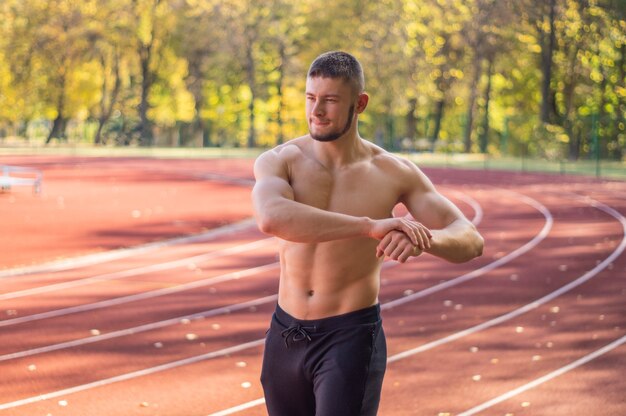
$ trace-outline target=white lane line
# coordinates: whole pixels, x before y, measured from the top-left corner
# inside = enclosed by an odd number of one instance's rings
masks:
[[[261,398],[237,406],[214,413],[213,413],[208,416],[225,416],[233,414],[265,403],[265,398]]]
[[[519,199],[538,210],[543,215],[546,220],[543,227],[537,235],[530,241],[522,246],[493,262],[454,279],[450,280],[401,298],[385,303],[380,309],[389,309],[404,304],[440,291],[459,284],[473,279],[499,267],[522,255],[531,250],[547,237],[553,225],[554,220],[549,210],[543,205],[537,201],[524,195],[518,194],[511,191]]]
[[[264,239],[204,254],[171,261],[133,268],[75,280],[28,289],[0,294],[0,300],[5,300],[18,298],[33,295],[82,286],[101,281],[120,279],[133,276],[166,270],[179,267],[184,267],[190,263],[206,261],[216,257],[227,256],[255,249],[259,246],[264,245],[275,238],[270,238]],[[471,206],[475,214],[471,222],[477,225],[482,220],[483,214],[482,208],[476,200],[460,192],[451,192],[459,199]],[[178,239],[177,241],[183,241],[185,239]],[[176,244],[183,244],[180,242]]]
[[[550,380],[566,373],[591,361],[613,350],[626,342],[626,336],[625,336],[571,363],[533,381],[492,399],[480,405],[457,415],[458,416],[470,416],[491,407]],[[207,416],[227,416],[265,403],[265,399],[261,398],[249,402],[214,413]]]
[[[0,409],[16,407],[52,398],[58,397],[75,392],[84,390],[138,377],[160,371],[173,368],[179,366],[188,364],[187,360],[198,358],[192,356],[191,358],[174,362],[175,363],[182,363],[175,366],[166,368],[162,368],[163,366],[154,367],[135,372],[122,375],[108,379],[82,385],[71,388],[50,393],[40,396],[36,396],[0,405]],[[245,344],[241,344],[231,348],[239,348],[238,351],[258,346],[263,344],[265,339],[263,338]],[[264,399],[259,399],[254,401],[237,407],[238,409],[242,410],[264,403]],[[192,362],[199,361],[203,359],[215,358],[217,356],[208,356],[210,353],[197,357],[205,357]],[[234,408],[224,410],[224,412],[228,412]],[[232,414],[231,413],[220,413],[222,414]],[[533,240],[525,244],[530,244]],[[157,369],[156,372],[152,370]]]
[[[407,351],[392,356],[388,358],[388,363],[392,363],[408,357],[434,348],[495,325],[518,316],[539,306],[538,302],[546,303],[557,296],[569,291],[590,279],[610,264],[614,260],[621,255],[626,247],[626,219],[617,211],[597,201],[591,200],[588,198],[581,198],[587,203],[595,208],[600,209],[617,219],[622,224],[623,232],[623,238],[621,243],[606,259],[591,270],[584,274],[576,280],[552,293],[530,304],[484,323],[467,329]],[[212,416],[233,414],[239,411],[233,411],[234,407],[224,410],[219,413],[214,413],[207,416]],[[263,400],[259,404],[264,403],[263,398],[239,406],[244,406]],[[248,408],[253,406],[242,407]]]
[[[218,181],[238,185],[246,186],[250,187],[255,185],[255,180],[253,179],[241,178],[233,177],[217,173],[202,173],[198,174],[193,175],[198,178],[205,179],[213,181]]]
[[[482,411],[524,392],[534,388],[544,383],[562,375],[583,365],[613,350],[626,342],[626,335],[605,346],[569,364],[519,387],[494,398],[464,412],[458,414],[457,416],[470,416]]]
[[[172,288],[161,289],[143,293],[110,299],[103,301],[54,310],[36,314],[10,319],[0,321],[0,327],[13,325],[82,312],[149,298],[154,297],[161,296],[202,286],[217,283],[211,279],[223,278],[223,276],[216,277],[212,278],[177,286]],[[128,277],[125,273],[132,273],[132,270],[146,270],[150,271],[163,270],[159,267],[177,267],[179,261],[186,265],[191,260],[188,258],[158,265],[148,266],[138,268],[114,273],[111,279],[115,278]],[[474,200],[471,205],[477,207],[475,212],[480,212],[481,214],[475,216],[474,220],[478,218],[482,220],[482,210],[479,204]],[[249,243],[253,245],[266,243],[274,237]],[[66,288],[73,282],[59,283]],[[237,247],[234,247],[229,250],[239,251]],[[93,279],[100,278],[107,275],[93,277]],[[43,289],[35,288],[29,290],[34,291]],[[50,285],[45,287],[53,286],[58,289],[58,285]],[[467,201],[472,201],[471,197],[467,197]],[[5,299],[0,295],[0,300]],[[247,273],[245,270],[240,273]],[[88,279],[83,279],[79,281],[84,281]],[[199,286],[194,285],[199,282]],[[205,256],[210,256],[210,253]],[[7,296],[11,294],[4,294]]]
[[[195,363],[201,361],[229,355],[247,349],[257,347],[263,345],[264,338],[224,349],[163,364],[153,367],[124,374],[73,387],[28,398],[11,402],[0,404],[0,410],[4,410],[16,407],[34,403],[52,398],[64,396],[93,388],[99,387],[148,375]]]
[[[229,256],[256,249],[274,240],[273,237],[218,250],[212,252],[170,261],[161,263],[157,263],[119,271],[53,284],[27,289],[0,294],[0,300],[7,300],[60,290],[82,286],[103,281],[119,279],[186,266],[191,263],[200,262],[204,262],[216,258]]]
[[[482,221],[483,217],[483,213],[482,206],[474,199],[470,197],[466,194],[462,192],[458,191],[447,191],[445,192],[453,195],[458,199],[464,202],[470,206],[474,212],[474,216],[471,221],[474,225],[478,225]]]
[[[147,324],[99,335],[50,345],[16,352],[3,355],[0,355],[0,361],[4,361],[33,355],[82,345],[137,333],[174,324],[181,319],[192,319],[188,316],[184,316],[163,321]],[[476,214],[473,221],[477,226],[482,218],[482,210],[479,204],[474,200],[467,196],[467,201],[474,201],[471,203],[475,208],[475,212],[481,215]],[[266,297],[250,301],[258,305],[271,302],[276,299],[271,297]],[[397,266],[397,262],[387,261],[384,265],[386,269]],[[199,314],[202,315],[212,311],[206,311]],[[45,316],[38,319],[43,319],[50,316]],[[0,328],[2,325],[2,321],[0,321]],[[457,284],[462,282],[460,280]]]
[[[93,265],[147,253],[162,248],[176,245],[207,241],[213,239],[221,237],[225,235],[248,229],[252,229],[257,224],[253,218],[249,218],[239,222],[223,226],[197,235],[182,237],[126,248],[61,260],[38,265],[4,270],[0,270],[0,279],[4,278],[41,273],[50,273]]]
[[[623,253],[626,248],[626,218],[622,216],[619,212],[597,201],[591,200],[587,202],[595,208],[599,209],[612,216],[621,223],[623,236],[621,242],[615,250],[606,258],[592,269],[585,273],[577,279],[542,297],[532,302],[510,312],[470,328],[406,351],[397,354],[389,358],[388,362],[392,363],[401,359],[420,353],[491,327],[519,316],[537,308],[566,293],[586,282],[606,268]]]
[[[222,282],[244,278],[278,268],[279,262],[275,262],[252,268],[233,272],[172,287],[166,288],[120,297],[110,299],[89,304],[84,304],[21,317],[0,321],[0,327],[4,327],[29,322],[55,317],[93,310],[122,304],[171,294],[179,292],[198,288]]]
[[[179,324],[184,320],[193,321],[223,314],[227,314],[238,311],[276,301],[278,296],[275,294],[253,300],[227,306],[216,308],[201,312],[177,317],[111,332],[99,335],[64,342],[2,355],[0,355],[0,362],[54,351],[93,343],[125,336],[135,335],[139,333],[161,328],[168,326]]]

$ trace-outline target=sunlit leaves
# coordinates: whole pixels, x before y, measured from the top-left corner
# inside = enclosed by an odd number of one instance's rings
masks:
[[[0,126],[23,136],[27,123],[54,119],[58,114],[77,123],[105,122],[104,135],[134,144],[145,77],[147,82],[147,118],[157,131],[156,140],[183,132],[186,124],[194,126],[184,144],[211,144],[245,146],[252,131],[258,144],[265,146],[307,133],[302,98],[305,71],[313,58],[327,50],[340,49],[357,54],[366,71],[366,87],[371,96],[367,111],[360,116],[362,136],[393,147],[406,137],[431,139],[438,119],[440,145],[451,150],[463,135],[470,116],[474,118],[469,137],[475,140],[485,133],[490,152],[530,152],[529,140],[545,140],[539,146],[563,151],[580,139],[580,149],[589,148],[593,116],[600,127],[596,131],[616,156],[626,144],[625,121],[624,46],[626,42],[626,19],[620,1],[593,1],[557,0],[552,75],[549,85],[554,102],[551,122],[559,131],[537,127],[541,96],[541,61],[551,29],[545,0],[496,1],[492,0],[340,0],[332,2],[273,0],[5,0],[0,3]],[[141,60],[148,62],[147,73],[142,73]]]

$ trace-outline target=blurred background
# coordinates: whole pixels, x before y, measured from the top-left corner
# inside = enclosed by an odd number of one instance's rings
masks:
[[[267,0],[2,0],[0,5],[0,146],[5,148],[57,146],[255,148],[272,146],[307,132],[304,114],[304,82],[309,63],[321,52],[340,49],[355,54],[363,64],[371,102],[360,124],[361,135],[394,152],[481,155],[480,163],[505,157],[530,158],[565,163],[577,161],[603,161],[621,168],[626,146],[626,0],[337,0],[332,2]]]

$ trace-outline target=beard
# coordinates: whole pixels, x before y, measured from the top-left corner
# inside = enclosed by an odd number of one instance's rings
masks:
[[[350,129],[354,115],[355,107],[356,106],[352,105],[349,110],[348,120],[347,120],[346,124],[342,130],[331,132],[324,134],[314,134],[309,127],[310,136],[315,140],[322,142],[328,142],[336,140],[342,136]]]

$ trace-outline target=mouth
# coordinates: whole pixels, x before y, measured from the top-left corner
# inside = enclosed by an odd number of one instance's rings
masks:
[[[311,125],[320,126],[326,126],[330,124],[330,121],[327,120],[311,119],[310,122]]]

